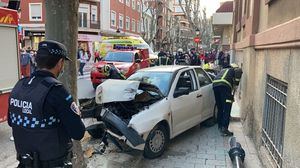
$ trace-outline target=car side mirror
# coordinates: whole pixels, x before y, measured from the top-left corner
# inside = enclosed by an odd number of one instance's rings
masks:
[[[136,59],[135,62],[136,63],[141,63],[141,60],[140,59]]]
[[[175,90],[174,94],[174,98],[175,98],[185,95],[189,95],[190,92],[189,89],[181,89],[179,90]]]

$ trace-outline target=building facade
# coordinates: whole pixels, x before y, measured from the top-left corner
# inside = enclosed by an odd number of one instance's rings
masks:
[[[234,13],[233,38],[234,62],[238,63],[242,67],[244,72],[237,97],[243,98],[239,100],[241,107],[241,118],[245,131],[254,138],[257,150],[265,167],[279,167],[290,168],[299,167],[300,163],[300,130],[300,125],[299,121],[300,111],[300,73],[300,56],[300,12],[299,8],[300,4],[300,0],[234,0]]]
[[[141,4],[140,0],[109,0],[105,1],[95,0],[80,0],[78,11],[78,42],[81,47],[86,50],[91,51],[99,50],[99,46],[102,36],[129,35],[139,36],[141,31]],[[35,50],[40,41],[44,40],[45,34],[45,0],[22,0],[20,7],[21,9],[20,26],[23,31],[23,47],[31,47]]]
[[[21,11],[20,16],[20,26],[23,31],[23,42],[22,46],[27,48],[28,46],[36,50],[40,41],[44,40],[45,36],[45,2],[44,0],[22,0],[20,7]],[[100,35],[100,0],[80,0],[78,12],[79,17],[78,18],[78,42],[81,47],[86,50],[92,51],[98,48],[97,43],[101,40]]]
[[[219,47],[220,50],[229,50],[232,42],[232,37],[233,13],[233,1],[225,1],[227,2],[223,2],[217,11],[213,14],[212,19],[214,21],[212,21],[214,36],[216,36],[220,38]]]
[[[178,0],[173,0],[174,5],[173,6],[174,25],[175,29],[175,35],[176,37],[175,41],[176,43],[174,48],[176,50],[180,48],[182,48],[186,51],[190,48],[194,46],[193,39],[195,36],[193,33],[191,26],[187,18],[182,9]],[[183,0],[182,3],[183,8],[185,8],[185,5]]]
[[[141,32],[141,18],[142,10],[141,1],[139,0],[104,0],[106,1],[101,1],[101,34],[104,35],[115,35],[118,29],[118,33],[124,35],[128,35],[139,36]]]

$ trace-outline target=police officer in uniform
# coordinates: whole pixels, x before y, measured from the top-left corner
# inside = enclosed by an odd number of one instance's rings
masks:
[[[108,79],[121,79],[125,80],[127,78],[118,70],[120,69],[118,69],[113,65],[106,64],[105,66],[104,64],[103,71],[105,75],[106,75]]]
[[[230,115],[232,104],[234,100],[234,95],[233,91],[238,85],[242,75],[242,69],[240,68],[235,64],[231,64],[231,66],[221,70],[221,71],[215,78],[213,82],[213,87],[216,103],[218,110],[217,118],[218,126],[218,127],[220,131],[223,136],[232,136],[234,132],[230,132],[228,129],[230,119]]]
[[[12,128],[16,151],[19,162],[19,168],[40,168],[63,167],[72,167],[70,160],[72,156],[71,150],[72,144],[71,139],[78,140],[82,139],[85,131],[85,127],[80,118],[80,112],[72,97],[57,78],[63,71],[65,60],[70,60],[67,56],[66,47],[62,44],[55,41],[46,40],[39,43],[36,59],[38,70],[29,77],[19,80],[12,91],[9,100],[9,106],[8,123]]]

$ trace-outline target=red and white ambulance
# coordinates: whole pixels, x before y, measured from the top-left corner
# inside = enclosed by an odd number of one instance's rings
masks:
[[[16,83],[20,78],[19,58],[18,41],[18,11],[0,7],[0,63],[0,122],[6,121],[7,119],[8,100],[10,92]]]

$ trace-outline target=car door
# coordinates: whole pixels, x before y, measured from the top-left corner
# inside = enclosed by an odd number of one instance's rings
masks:
[[[199,93],[202,97],[203,101],[201,106],[199,109],[201,112],[201,116],[200,121],[202,121],[212,116],[214,111],[215,101],[212,85],[212,81],[210,77],[208,75],[203,69],[199,67],[200,68],[195,68],[195,70],[198,80],[200,86]]]
[[[172,124],[173,132],[175,136],[184,131],[192,127],[196,121],[195,116],[195,109],[197,109],[197,85],[195,77],[192,70],[190,69],[191,70],[187,70],[179,72],[176,77],[173,83],[172,90],[170,93],[172,94],[170,98],[172,115]],[[181,91],[179,90],[188,90],[187,94],[179,96],[175,94]]]

